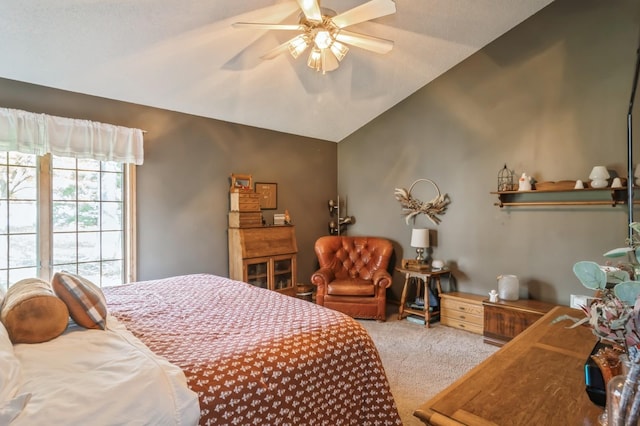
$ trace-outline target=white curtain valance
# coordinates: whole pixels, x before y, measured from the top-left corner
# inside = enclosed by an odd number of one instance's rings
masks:
[[[91,159],[102,161],[114,161],[124,163],[133,163],[140,166],[143,162],[143,131],[139,129],[129,128],[85,120],[60,117],[6,108],[0,108],[0,151],[16,151],[24,153],[40,155],[51,153],[58,156]]]

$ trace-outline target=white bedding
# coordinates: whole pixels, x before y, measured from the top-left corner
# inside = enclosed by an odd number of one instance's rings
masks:
[[[180,369],[154,354],[111,315],[107,322],[107,330],[91,330],[72,325],[60,336],[48,342],[36,344],[18,344],[13,347],[21,366],[21,377],[16,395],[32,394],[19,416],[12,422],[10,426],[35,425],[193,425],[198,424],[200,410],[197,395],[188,389],[184,374]]]

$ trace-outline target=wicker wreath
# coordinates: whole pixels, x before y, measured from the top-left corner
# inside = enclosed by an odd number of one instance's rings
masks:
[[[430,221],[437,225],[442,221],[438,216],[445,213],[450,200],[447,194],[442,195],[436,183],[429,179],[418,179],[412,184],[408,190],[404,188],[396,188],[394,192],[395,197],[400,203],[402,207],[402,213],[408,226],[410,219],[415,220],[416,216],[420,214],[424,214],[428,217]],[[411,193],[415,185],[420,182],[428,182],[432,184],[437,192],[437,196],[429,202],[423,202],[413,197]]]

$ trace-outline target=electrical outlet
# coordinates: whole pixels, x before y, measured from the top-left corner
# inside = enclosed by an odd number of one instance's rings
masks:
[[[591,296],[583,295],[576,295],[572,294],[570,297],[570,307],[572,308],[579,309],[583,306],[589,306],[595,298]]]

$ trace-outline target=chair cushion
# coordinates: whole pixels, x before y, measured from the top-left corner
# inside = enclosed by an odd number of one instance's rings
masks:
[[[69,312],[64,302],[55,295],[49,283],[36,278],[28,278],[20,281],[11,286],[8,290],[0,312],[0,319],[6,328],[12,343],[41,343],[52,339],[62,334],[67,327],[69,318]]]
[[[327,294],[337,296],[375,296],[375,287],[371,281],[362,279],[344,279],[342,280],[335,280],[329,283],[327,287]]]

